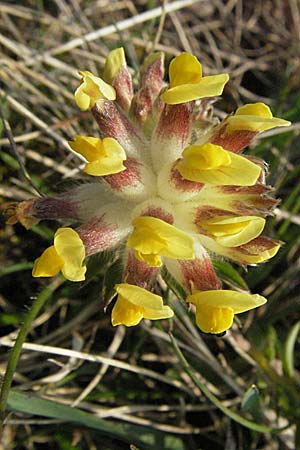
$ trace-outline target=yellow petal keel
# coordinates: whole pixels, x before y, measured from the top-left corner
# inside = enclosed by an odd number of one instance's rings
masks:
[[[146,262],[150,265],[157,267],[159,263],[157,256],[164,256],[169,258],[182,259],[194,259],[194,240],[190,235],[158,218],[143,216],[135,218],[132,222],[134,229],[127,242],[127,247],[134,249],[139,260]]]
[[[50,277],[55,275],[61,270],[66,279],[73,281],[81,281],[85,279],[86,267],[82,265],[85,258],[85,249],[82,241],[76,231],[67,227],[65,228],[59,228],[55,234],[54,241],[54,245],[45,250],[41,256],[35,261],[32,273],[33,277]]]
[[[263,231],[265,224],[265,219],[255,216],[237,216],[239,217],[216,218],[205,220],[201,220],[201,225],[217,243],[226,247],[236,247],[245,244],[259,236]]]
[[[80,86],[76,89],[75,94],[75,100],[78,106],[82,110],[86,110],[93,107],[97,101],[103,99],[112,100],[116,100],[116,94],[115,89],[100,78],[95,76],[89,71],[81,71],[79,72],[82,77]]]
[[[126,169],[123,163],[126,158],[126,153],[122,146],[113,138],[104,138],[103,140],[95,137],[75,136],[74,141],[70,141],[69,144],[72,149],[86,158],[88,162],[83,170],[90,175],[97,176],[103,176],[121,172]]]
[[[122,324],[128,326],[136,326],[143,318],[153,320],[169,318],[173,316],[174,314],[170,307],[164,305],[161,297],[137,286],[125,283],[115,285],[118,296],[116,303],[112,311],[112,322],[113,326]]]
[[[160,256],[156,254],[144,254],[136,250],[135,249],[134,254],[135,258],[142,262],[144,262],[150,266],[155,267],[161,267],[162,265],[163,264]]]
[[[253,295],[230,290],[212,290],[208,291],[196,291],[187,297],[186,302],[193,303],[196,307],[196,323],[203,332],[216,334],[221,333],[230,328],[233,322],[234,314],[242,313],[265,304],[267,300],[263,297],[257,294]]]
[[[32,277],[51,277],[56,275],[62,269],[64,262],[63,260],[57,253],[54,246],[51,246],[45,250],[40,257],[35,260],[32,272]]]
[[[176,166],[182,177],[188,180],[215,185],[227,185],[250,186],[254,185],[257,181],[261,172],[261,168],[244,157],[228,151],[218,145],[208,143],[201,145],[193,145],[188,147],[183,151],[182,158]]]
[[[222,333],[232,327],[234,316],[234,311],[230,308],[220,308],[200,305],[196,309],[196,321],[197,325],[203,332],[208,333],[217,334]]]
[[[57,253],[62,259],[64,262],[62,269],[61,269],[63,274],[68,280],[73,281],[81,281],[85,279],[86,268],[83,264],[85,257],[85,249],[82,241],[76,231],[70,228],[67,227],[63,228],[59,228],[55,234],[54,241],[54,246]]]

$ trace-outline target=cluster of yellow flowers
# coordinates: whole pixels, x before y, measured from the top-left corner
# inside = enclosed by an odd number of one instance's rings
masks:
[[[143,318],[153,320],[173,317],[173,310],[164,304],[161,297],[151,292],[162,265],[179,282],[186,294],[186,302],[196,306],[196,321],[201,330],[208,333],[221,333],[231,327],[235,314],[263,305],[267,301],[262,296],[222,289],[221,282],[215,273],[209,254],[219,255],[244,265],[262,262],[277,254],[280,243],[262,235],[266,217],[277,202],[269,195],[271,188],[265,184],[265,163],[260,159],[238,154],[260,132],[279,126],[288,126],[289,122],[272,116],[270,109],[262,103],[244,105],[220,122],[212,116],[212,108],[208,98],[221,95],[229,76],[225,74],[202,77],[201,63],[190,53],[182,53],[171,61],[169,68],[169,86],[164,82],[164,56],[161,52],[150,55],[141,68],[138,90],[134,94],[131,74],[127,66],[123,48],[117,48],[108,55],[101,79],[87,71],[80,72],[81,82],[75,93],[75,100],[81,110],[90,109],[99,127],[101,137],[77,136],[69,143],[71,148],[86,159],[84,171],[91,177],[89,181],[65,193],[51,197],[36,198],[19,204],[9,222],[20,220],[27,228],[40,219],[71,219],[80,224],[75,230],[69,227],[58,228],[52,245],[34,262],[33,277],[54,277],[60,270],[67,280],[80,281],[85,280],[86,262],[89,255],[122,246],[124,263],[123,282],[114,286],[118,296],[112,311],[112,324],[137,325]]]

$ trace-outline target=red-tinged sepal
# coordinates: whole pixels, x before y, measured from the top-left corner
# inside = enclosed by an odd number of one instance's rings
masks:
[[[171,202],[184,202],[189,200],[198,195],[204,186],[204,184],[188,180],[182,177],[182,176],[176,167],[176,163],[170,163],[164,165],[158,173],[157,184],[157,188],[159,193],[162,198]]]
[[[143,202],[136,206],[132,212],[132,219],[142,216],[153,217],[161,220],[173,226],[174,220],[174,211],[172,205],[168,202],[165,201],[158,197],[153,197]]]
[[[93,115],[99,127],[103,137],[110,137],[116,139],[126,152],[128,158],[141,158],[145,157],[145,159],[150,158],[143,154],[147,147],[146,143],[146,139],[143,134],[121,109],[116,102],[105,100],[100,101],[92,109]]]
[[[132,78],[127,66],[124,50],[123,48],[118,48],[111,51],[108,56],[105,64],[103,76],[104,80],[114,87],[116,94],[116,100],[121,107],[125,110],[129,110],[132,101],[133,93]]]
[[[124,270],[123,277],[123,282],[126,283],[138,286],[145,289],[151,290],[156,280],[157,275],[160,269],[161,268],[156,267],[152,267],[147,264],[146,263],[135,258],[133,250],[127,248],[126,253],[126,257]]]
[[[107,192],[104,185],[99,183],[87,183],[76,187],[71,190],[59,195],[40,197],[17,203],[8,204],[5,208],[5,212],[8,217],[7,224],[14,224],[18,221],[24,225],[28,229],[41,220],[75,220],[81,222],[87,221],[105,204],[111,202],[111,193]]]
[[[180,284],[188,294],[192,293],[195,290],[201,290],[221,289],[221,283],[214,270],[210,257],[201,244],[195,238],[195,258],[192,260],[177,260],[166,258],[164,258],[164,263],[167,269],[170,273]]]
[[[87,256],[100,252],[113,249],[125,239],[132,230],[132,226],[130,220],[130,212],[122,205],[115,202],[97,210],[99,211],[89,220],[76,229],[77,234],[79,235],[85,247],[86,255]]]
[[[272,239],[265,236],[260,236],[246,244],[240,246],[235,248],[230,249],[228,257],[242,264],[256,264],[261,263],[268,260],[276,255],[280,248],[283,242],[276,240]]]
[[[213,205],[217,208],[225,209],[236,213],[240,215],[255,215],[266,216],[272,214],[273,209],[278,205],[278,200],[274,199],[271,195],[273,188],[262,184],[257,184],[253,186],[210,186],[206,185],[200,193],[197,199],[198,204],[204,206]]]
[[[110,188],[117,196],[130,201],[143,201],[148,197],[154,195],[155,191],[155,177],[151,169],[142,163],[134,159],[128,159],[123,163],[126,169],[121,172],[103,177],[103,178]]]
[[[147,122],[151,117],[155,103],[164,84],[163,78],[164,76],[164,54],[160,52],[152,54],[146,59],[140,71],[141,75],[140,86],[138,91],[134,98],[132,106],[132,112],[138,122],[147,127]],[[162,103],[159,100],[158,103]]]
[[[268,164],[261,158],[251,155],[242,155],[250,161],[258,166],[262,169],[258,178],[257,181],[258,184],[265,184],[266,182],[266,176],[268,173]]]
[[[218,254],[234,261],[246,267],[248,265],[261,263],[268,260],[276,255],[282,244],[280,241],[274,240],[265,236],[260,236],[242,245],[234,247],[225,247],[209,237],[202,235],[200,237],[201,242],[205,247],[205,248],[214,253]]]
[[[225,149],[236,153],[238,152],[250,144],[258,133],[254,131],[248,130],[238,130],[231,132],[227,132],[227,126],[228,124],[225,118],[225,120],[211,131],[211,135],[208,140],[210,143],[221,146]]]
[[[190,139],[191,133],[193,106],[193,102],[176,105],[165,105],[162,111],[157,125],[152,135],[151,147],[152,151],[152,158],[154,167],[157,172],[166,164],[174,162],[179,158],[180,158],[183,150],[188,144]]]

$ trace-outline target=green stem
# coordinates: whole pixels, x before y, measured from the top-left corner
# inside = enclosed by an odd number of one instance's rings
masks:
[[[21,327],[12,350],[10,354],[1,388],[0,397],[0,432],[1,432],[5,415],[8,397],[14,375],[20,356],[22,349],[22,347],[32,323],[45,303],[56,289],[63,283],[63,279],[57,278],[46,288],[40,293],[32,305],[26,316],[22,326]]]
[[[285,429],[289,427],[287,426],[280,428],[273,428],[250,421],[244,418],[238,414],[232,411],[228,408],[216,397],[209,390],[198,378],[194,369],[190,366],[185,358],[182,353],[173,335],[170,333],[171,340],[174,348],[184,368],[194,383],[211,402],[228,417],[247,428],[258,432],[265,433],[278,433]]]

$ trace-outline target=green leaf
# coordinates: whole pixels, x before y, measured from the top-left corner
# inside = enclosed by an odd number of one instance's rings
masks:
[[[257,418],[261,415],[260,404],[259,392],[256,386],[252,385],[245,393],[242,400],[241,407],[242,411],[250,413],[253,417]]]
[[[33,265],[33,263],[31,262],[24,262],[20,263],[17,263],[10,266],[6,267],[0,269],[0,277],[5,275],[20,271],[32,269]]]
[[[217,274],[225,283],[229,284],[230,285],[228,286],[241,288],[248,291],[248,287],[246,283],[239,273],[229,264],[225,262],[221,261],[214,260],[213,265],[215,269]]]
[[[284,348],[283,363],[284,370],[287,375],[292,378],[295,374],[294,359],[294,351],[297,338],[298,335],[300,330],[300,321],[298,321],[292,328],[290,331],[286,340]]]
[[[165,439],[166,435],[164,433],[141,426],[124,423],[119,423],[98,418],[94,415],[86,412],[82,410],[41,398],[35,395],[18,392],[11,390],[8,399],[8,406],[9,410],[30,414],[63,420],[67,422],[72,422],[100,431],[104,434],[114,438],[122,439],[129,444],[133,444],[145,450],[158,450],[157,442],[161,443],[160,444],[159,450],[187,450],[181,440],[174,436],[171,442],[172,446],[170,446],[170,440]]]
[[[180,284],[172,276],[167,270],[164,266],[161,273],[162,277],[171,291],[180,299],[184,301],[185,301],[186,297],[186,293]]]
[[[104,305],[107,306],[115,293],[114,286],[118,283],[122,283],[123,263],[121,259],[117,259],[116,261],[107,268],[104,278],[103,285],[103,295]]]
[[[1,313],[0,316],[0,324],[3,325],[7,325],[18,324],[21,320],[21,313],[20,315],[11,313]]]

